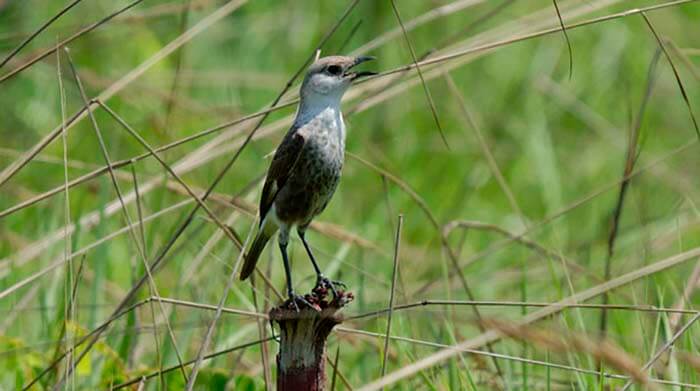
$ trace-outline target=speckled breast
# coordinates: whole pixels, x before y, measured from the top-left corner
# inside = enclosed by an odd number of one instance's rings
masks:
[[[344,129],[336,129],[336,123],[332,124],[322,120],[309,123],[307,129],[300,129],[305,135],[306,142],[302,153],[294,169],[294,173],[278,196],[276,202],[277,214],[286,221],[301,225],[308,224],[312,218],[321,213],[325,208],[334,194],[340,179],[344,158]],[[343,126],[342,121],[339,126]]]
[[[297,172],[301,175],[306,172],[308,190],[311,194],[313,198],[311,205],[311,214],[316,215],[322,212],[330,200],[336,189],[340,179],[343,163],[344,152],[342,146],[337,142],[329,142],[326,140],[317,140],[317,142],[310,142],[308,146],[308,152],[304,154],[304,161],[302,164],[303,169]]]

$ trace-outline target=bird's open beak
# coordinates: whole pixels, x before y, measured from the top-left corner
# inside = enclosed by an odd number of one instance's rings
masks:
[[[376,58],[372,56],[359,56],[355,58],[353,64],[349,66],[344,75],[352,80],[355,80],[362,77],[375,75],[379,74],[377,72],[367,71],[351,72],[350,70],[356,66],[365,62],[375,60]]]

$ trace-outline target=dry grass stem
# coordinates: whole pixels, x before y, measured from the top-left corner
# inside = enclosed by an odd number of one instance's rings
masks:
[[[675,65],[662,40],[659,36],[645,12],[641,12],[641,14],[649,28],[652,32],[670,65],[672,69],[684,102],[687,108],[693,124],[696,134],[700,139],[700,128],[693,112],[691,104],[688,95]]]
[[[394,306],[394,299],[396,283],[399,271],[399,255],[401,239],[401,234],[403,223],[403,215],[399,214],[398,221],[396,230],[393,263],[393,268],[390,293],[389,302],[389,307],[387,315],[387,322],[386,333],[387,337],[384,342],[383,356],[381,368],[380,376],[385,376],[389,346],[389,339],[388,337],[391,333],[391,323]]]
[[[443,131],[432,96],[423,76],[416,54],[405,27],[401,18],[400,13],[396,5],[395,0],[390,0],[394,14],[402,30],[406,43],[408,47],[416,70],[418,74],[435,123],[444,144],[449,150],[449,145]]]
[[[523,363],[531,365],[541,366],[584,374],[599,376],[601,373],[597,371],[549,362],[490,352],[481,350],[465,348],[459,348],[459,353],[468,353],[473,355],[490,357],[498,359]],[[393,340],[418,345],[433,347],[443,349],[458,349],[454,347],[445,344],[392,335],[389,337]],[[367,336],[375,338],[386,338],[384,334],[355,329],[344,327],[338,327],[336,330],[344,334]],[[700,389],[700,385],[696,385],[685,383],[681,383],[655,378],[648,378],[649,382],[673,386],[681,386],[696,389]],[[625,380],[629,379],[629,376],[622,375],[603,372],[603,376],[610,379]],[[361,391],[366,388],[360,388]]]
[[[700,279],[700,252],[695,233],[700,226],[695,172],[700,131],[691,101],[697,93],[681,80],[683,69],[700,81],[700,69],[693,62],[700,52],[669,20],[685,30],[698,0],[666,0],[635,5],[623,0],[553,0],[539,4],[515,1],[453,0],[431,3],[346,1],[340,4],[274,6],[245,0],[168,0],[161,4],[129,0],[116,7],[71,0],[37,11],[28,4],[0,0],[0,11],[12,16],[0,37],[0,84],[5,87],[6,144],[0,157],[0,299],[7,315],[0,323],[1,388],[198,389],[216,387],[275,387],[271,349],[279,341],[268,327],[270,307],[286,297],[276,288],[284,278],[271,250],[248,286],[233,281],[258,217],[257,196],[273,146],[294,121],[300,83],[308,64],[326,54],[377,55],[380,73],[354,82],[341,102],[348,129],[345,176],[330,209],[309,227],[320,234],[312,249],[328,262],[327,272],[355,286],[357,307],[343,318],[347,327],[336,328],[334,353],[315,360],[333,372],[329,389],[381,390],[390,388],[467,389],[598,389],[621,387],[699,389],[700,359],[694,348],[700,311],[692,304]],[[299,265],[299,247],[289,254],[301,288],[314,282],[308,264]],[[269,43],[270,55],[254,55],[260,38]],[[79,68],[61,49],[81,50]],[[573,79],[573,37],[578,49],[577,77]],[[674,75],[659,73],[661,58],[667,60]],[[568,84],[557,81],[566,71],[564,50],[568,50]],[[462,136],[457,144],[445,138],[450,129]],[[682,99],[662,99],[679,90]],[[687,133],[689,114],[696,134]],[[360,359],[380,351],[376,361]],[[443,82],[444,92],[428,86]]]
[[[616,369],[629,375],[631,380],[639,384],[650,386],[648,379],[642,367],[637,363],[635,359],[619,347],[607,340],[593,340],[581,335],[569,335],[561,330],[540,329],[524,325],[516,325],[510,322],[491,319],[485,319],[481,321],[490,329],[496,330],[507,337],[528,343],[549,351],[564,353],[570,352],[588,354],[598,361],[604,362]]]
[[[107,166],[109,169],[110,178],[121,205],[124,217],[129,227],[134,226],[123,198],[120,187],[111,165],[111,161],[108,151],[97,122],[92,111],[89,107],[88,100],[82,83],[69,52],[67,48],[65,49],[71,70],[85,107],[88,107],[88,114],[90,122],[99,142],[100,150]],[[130,236],[144,265],[148,279],[149,287],[154,294],[159,298],[159,294],[149,266],[146,254],[144,253],[145,247],[140,246],[136,232],[129,230]],[[89,352],[89,348],[85,348],[77,357],[75,362],[70,365],[65,376],[59,379],[53,389],[58,391],[63,384],[67,376],[71,376],[76,366],[85,355]],[[182,358],[171,326],[167,317],[165,319],[170,339],[179,363],[182,364]],[[159,302],[162,313],[166,314],[163,305]],[[188,378],[183,369],[181,372],[185,380]]]
[[[552,305],[531,313],[516,322],[520,325],[527,325],[552,316],[560,312],[563,305],[586,301],[642,278],[651,275],[678,265],[700,256],[700,247],[695,248],[678,254],[612,279],[605,283],[585,290],[575,294]],[[409,365],[403,367],[363,387],[362,391],[378,390],[386,386],[413,375],[419,371],[435,366],[452,357],[459,354],[460,350],[477,348],[499,340],[502,336],[494,330],[490,330],[476,337],[465,340],[455,345],[423,358]]]
[[[17,75],[26,69],[42,60],[53,53],[56,50],[66,46],[78,38],[86,34],[107,23],[142,2],[144,0],[135,0],[124,7],[96,22],[81,29],[67,38],[58,43],[55,47],[49,48],[45,50],[40,54],[4,75],[0,77],[0,84]],[[0,175],[0,186],[4,183],[6,179],[4,176]],[[9,61],[15,53],[13,53],[5,59]],[[28,43],[37,35],[34,35],[26,42]],[[42,30],[49,25],[48,24],[39,29]],[[52,18],[49,22],[50,23],[56,20]],[[22,46],[17,48],[17,51],[21,50]],[[60,18],[61,13],[56,15]],[[42,32],[38,30],[37,34]]]

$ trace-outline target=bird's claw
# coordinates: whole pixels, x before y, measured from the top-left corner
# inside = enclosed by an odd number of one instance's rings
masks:
[[[347,285],[343,282],[338,280],[332,280],[332,284],[336,286],[343,287],[341,288],[347,289]]]
[[[330,289],[333,295],[334,299],[337,299],[339,296],[336,286],[341,287],[345,289],[348,287],[343,282],[331,280],[326,277],[322,275],[318,275],[317,278],[316,286],[314,289],[314,291]]]
[[[290,292],[287,302],[285,302],[285,306],[291,306],[296,312],[300,312],[300,309],[298,303],[300,303],[310,308],[318,311],[318,308],[309,302],[304,296],[295,294]]]

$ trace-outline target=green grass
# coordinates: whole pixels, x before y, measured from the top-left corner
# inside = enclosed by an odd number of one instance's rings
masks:
[[[347,283],[357,299],[344,311],[350,316],[388,307],[397,216],[404,215],[395,305],[425,300],[469,300],[453,261],[478,301],[552,303],[603,284],[611,219],[619,195],[630,131],[639,123],[639,155],[624,200],[611,263],[612,279],[700,247],[699,139],[667,58],[659,56],[645,110],[641,111],[658,42],[640,14],[598,22],[567,30],[573,52],[573,72],[570,76],[568,46],[561,31],[521,40],[518,36],[560,27],[552,1],[478,2],[415,27],[411,21],[451,1],[395,1],[417,57],[436,49],[428,59],[500,42],[496,47],[421,67],[449,147],[444,145],[416,71],[382,76],[352,88],[344,105],[348,152],[371,164],[348,155],[339,191],[319,220],[328,224],[307,235],[324,270]],[[70,216],[66,216],[63,191],[0,219],[0,389],[17,389],[35,378],[77,339],[104,323],[145,269],[137,245],[152,262],[196,204],[153,157],[114,170],[132,221],[139,222],[132,168],[138,183],[144,231],[114,235],[127,224],[107,173],[69,189]],[[296,2],[250,1],[207,28],[104,101],[155,148],[267,108],[350,3],[309,0]],[[77,389],[107,388],[179,364],[168,324],[183,360],[194,360],[215,312],[166,302],[149,301],[112,322],[66,384]],[[598,377],[598,360],[589,352],[571,346],[558,350],[534,340],[504,337],[491,346],[499,358],[500,377],[490,356],[463,352],[403,377],[392,389],[486,389],[505,384],[506,389],[604,389],[624,386],[625,380]],[[95,97],[223,5],[225,1],[193,0],[185,18],[185,2],[147,1],[68,45],[88,98]],[[699,259],[695,255],[678,265],[645,275],[609,292],[608,303],[636,308],[608,310],[607,337],[640,367],[694,315],[642,310],[649,306],[694,310],[700,296],[687,286]],[[217,306],[239,252],[207,214],[200,210],[153,275],[161,297]],[[0,84],[0,171],[5,170],[61,123],[61,101],[54,53]],[[391,332],[389,345],[387,375],[482,333],[471,306],[441,304],[394,311]],[[289,125],[294,105],[272,112],[206,204],[244,239],[248,233],[269,157]],[[351,53],[379,36],[387,39],[367,53],[379,59],[371,66],[383,72],[414,63],[389,1],[361,0],[324,46],[322,54]],[[699,116],[700,86],[700,4],[693,2],[647,12],[679,73],[693,113]],[[254,126],[256,118],[164,151],[159,155],[198,193],[208,188]],[[63,144],[60,135],[0,188],[0,213],[64,184]],[[336,331],[329,339],[330,357],[341,347],[336,389],[359,388],[381,377],[384,338]],[[197,389],[265,389],[260,343],[204,360],[197,381]],[[128,2],[85,1],[70,10],[0,69],[0,78],[85,25],[107,16]],[[29,0],[0,2],[0,60],[66,4]],[[75,179],[105,164],[89,119],[84,118],[67,131],[68,178]],[[598,341],[601,309],[581,306],[527,325],[534,330]],[[270,336],[260,334],[255,317],[223,313],[206,353],[220,351]],[[659,1],[558,1],[565,25],[663,2]],[[102,109],[94,111],[112,161],[128,160],[147,151]],[[249,282],[234,282],[225,307],[265,313],[280,300],[259,280],[255,299]],[[698,374],[685,354],[661,357],[648,375],[676,383],[698,384]],[[308,291],[313,283],[313,271],[298,240],[289,245],[297,291]],[[67,118],[84,106],[64,53],[60,54]],[[479,305],[480,316],[513,322],[538,311],[540,307]],[[284,293],[283,267],[276,246],[269,246],[258,267]],[[673,350],[697,357],[700,325],[694,324],[676,340]],[[515,241],[492,229],[456,228],[443,238],[443,226],[461,220],[484,222],[524,238]],[[185,386],[181,371],[147,380],[146,390],[177,389]],[[344,327],[384,334],[386,315],[345,322]],[[66,370],[64,361],[33,387],[48,390]],[[51,268],[65,259],[65,222],[78,223],[69,240],[73,260]],[[600,365],[609,374],[630,375],[613,362]],[[129,305],[148,299],[153,293],[144,285]],[[73,284],[76,289],[73,315],[66,314]],[[273,363],[278,344],[267,342],[268,360]],[[219,201],[237,195],[242,209]],[[298,80],[281,101],[297,96]],[[38,273],[43,274],[20,287],[13,286]]]

